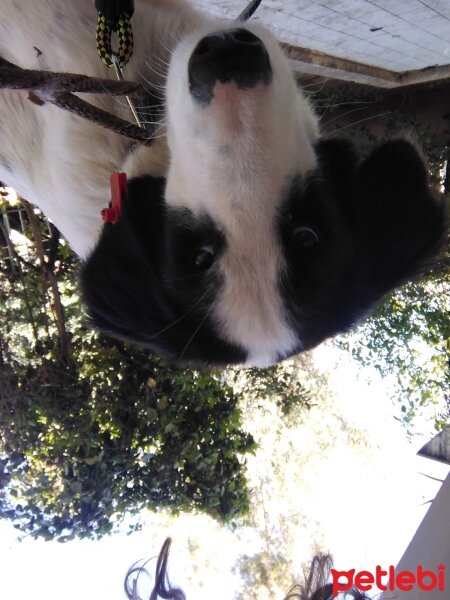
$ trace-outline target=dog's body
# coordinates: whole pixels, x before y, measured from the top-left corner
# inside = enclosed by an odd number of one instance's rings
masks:
[[[415,273],[437,250],[444,232],[443,211],[428,191],[424,164],[414,147],[404,140],[385,143],[359,165],[348,143],[320,140],[316,117],[299,89],[273,36],[259,25],[210,21],[179,0],[137,0],[133,24],[135,52],[125,73],[127,79],[165,87],[166,123],[152,147],[136,146],[122,137],[48,105],[36,107],[20,92],[2,92],[0,107],[0,178],[42,209],[85,262],[82,279],[84,297],[95,325],[104,331],[157,350],[175,360],[211,364],[236,363],[266,365],[313,346],[361,318],[384,293]],[[62,4],[56,0],[29,3],[24,0],[2,0],[0,11],[0,55],[20,66],[114,78],[99,60],[93,43],[96,14],[93,0]],[[129,177],[129,195],[118,223],[102,225],[100,212],[109,200],[109,173],[123,169]],[[109,111],[130,119],[125,104],[107,96],[91,100]]]

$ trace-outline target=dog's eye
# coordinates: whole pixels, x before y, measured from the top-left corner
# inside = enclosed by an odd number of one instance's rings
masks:
[[[299,226],[294,228],[292,234],[294,243],[298,246],[305,249],[309,249],[315,247],[319,242],[319,237],[317,233],[311,227],[305,226]]]
[[[200,248],[195,258],[195,265],[197,269],[202,270],[206,270],[213,264],[215,256],[213,246],[208,245]]]

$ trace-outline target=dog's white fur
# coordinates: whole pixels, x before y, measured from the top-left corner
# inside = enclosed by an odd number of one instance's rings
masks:
[[[170,62],[167,84],[167,123],[158,134],[163,137],[152,148],[138,147],[120,136],[91,124],[50,105],[38,107],[30,103],[24,92],[3,93],[0,108],[0,134],[2,141],[0,179],[15,187],[18,193],[41,208],[60,230],[78,255],[84,259],[96,244],[102,226],[100,211],[107,201],[109,176],[112,171],[125,170],[129,177],[144,174],[167,176],[166,201],[172,205],[187,207],[194,212],[208,212],[226,231],[230,250],[219,266],[226,282],[223,291],[214,308],[214,315],[230,341],[248,348],[250,364],[270,364],[279,351],[288,353],[299,341],[285,322],[275,289],[277,276],[283,261],[275,241],[274,230],[275,211],[286,181],[297,173],[305,174],[316,165],[312,144],[317,136],[317,122],[308,103],[299,91],[276,41],[265,28],[251,24],[245,26],[263,40],[268,51],[273,71],[273,81],[267,86],[262,84],[246,91],[238,90],[233,83],[218,85],[212,105],[205,111],[189,97],[186,65],[195,46],[204,35],[234,24],[207,20],[180,0],[136,1],[133,25],[136,51],[125,72],[128,80],[150,80],[153,85],[164,85],[164,64]],[[2,0],[0,26],[0,53],[7,59],[26,68],[83,73],[93,76],[115,78],[97,57],[94,36],[96,14],[92,0],[61,4],[58,0],[43,0],[37,3],[14,0]],[[125,103],[111,97],[88,97],[89,101],[125,118],[129,117]],[[166,127],[169,151],[165,148]],[[255,216],[255,200],[259,206]]]

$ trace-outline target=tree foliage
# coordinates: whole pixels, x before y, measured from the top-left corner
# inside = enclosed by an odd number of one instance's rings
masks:
[[[241,394],[250,389],[255,402],[269,399],[275,403],[285,417],[289,417],[295,409],[309,409],[314,403],[312,393],[298,376],[298,367],[294,366],[301,363],[301,361],[293,362],[289,360],[271,367],[263,368],[252,368],[246,369],[244,374],[240,369],[230,369],[227,374],[227,378],[236,390],[240,390]]]
[[[436,429],[440,430],[450,424],[450,275],[442,274],[423,281],[410,283],[394,293],[381,304],[373,315],[368,319],[351,335],[338,340],[338,344],[350,351],[355,359],[364,366],[374,366],[383,377],[391,377],[392,385],[391,391],[392,399],[399,404],[401,420],[412,433],[415,418],[420,415],[421,409],[430,404],[436,406]]]
[[[125,514],[138,515],[141,509],[200,510],[226,521],[246,513],[248,509],[248,494],[244,470],[244,455],[255,447],[252,438],[242,430],[236,395],[218,372],[182,371],[171,367],[147,352],[109,340],[84,327],[76,290],[76,262],[67,247],[58,240],[56,251],[53,237],[58,235],[27,205],[28,213],[21,216],[28,253],[4,245],[1,260],[0,284],[2,332],[0,336],[0,516],[12,520],[20,532],[65,541],[74,537],[98,537],[113,530]]]

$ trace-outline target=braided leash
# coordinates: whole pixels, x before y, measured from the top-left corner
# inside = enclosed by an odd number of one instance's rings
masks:
[[[141,91],[142,85],[132,82],[120,82],[78,74],[24,69],[8,61],[0,56],[0,89],[34,90],[43,96],[43,101],[47,95],[72,92],[119,95],[129,94]]]
[[[134,12],[134,0],[95,0],[95,6],[99,13],[96,34],[97,50],[101,60],[108,67],[114,67],[118,81],[125,81],[122,69],[129,61],[133,52],[133,35],[130,19]],[[126,99],[138,127],[145,129],[145,125],[141,120],[137,110],[131,98],[126,94]],[[112,32],[116,32],[118,37],[118,48],[117,52],[113,51],[111,45]]]
[[[83,75],[67,73],[59,73],[24,69],[0,57],[0,89],[29,90],[29,100],[38,105],[42,105],[48,102],[122,135],[144,144],[149,145],[152,141],[147,132],[138,127],[83,100],[71,92],[76,92],[100,94],[123,95],[144,91],[141,85],[131,82],[122,82],[90,77]]]
[[[116,57],[118,65],[122,68],[127,64],[133,53],[133,34],[131,26],[131,15],[124,13],[119,17],[116,23],[112,26],[108,24],[106,17],[103,13],[99,12],[96,34],[97,50],[102,62],[109,67],[113,67],[115,63],[113,58]],[[116,52],[112,51],[111,42],[113,30],[118,34],[118,48]]]

